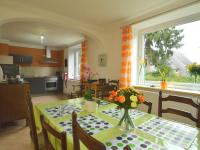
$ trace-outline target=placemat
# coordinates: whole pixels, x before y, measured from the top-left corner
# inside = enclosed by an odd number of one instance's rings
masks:
[[[128,144],[131,149],[132,150],[143,150],[141,149],[150,150],[166,150],[165,148],[144,138],[135,134],[131,133],[127,134],[123,134],[105,143],[106,147],[107,150],[123,150],[123,148]]]
[[[119,119],[121,119],[123,114],[122,110],[120,110],[116,108],[112,108],[112,109],[102,111],[102,113],[103,113],[112,117]],[[144,115],[145,114],[147,113],[134,109],[133,109],[131,110],[130,111],[130,117],[133,119],[135,119]]]
[[[63,117],[65,115],[69,115],[74,111],[78,112],[82,111],[81,109],[73,105],[65,104],[66,105],[62,105],[46,108],[45,110],[50,116],[50,117],[54,118]]]
[[[188,148],[194,140],[196,137],[198,133],[198,130],[195,128],[190,127],[185,125],[167,120],[160,118],[155,118],[141,124],[138,128],[139,129],[150,134],[166,141],[174,145],[184,148]]]
[[[114,127],[111,124],[105,121],[90,114],[89,115],[78,117],[77,120],[81,127],[90,135],[96,134],[97,133],[103,130],[110,129],[108,128]],[[71,121],[59,122],[59,125],[63,127],[64,130],[68,133],[72,134],[72,121],[70,120]]]

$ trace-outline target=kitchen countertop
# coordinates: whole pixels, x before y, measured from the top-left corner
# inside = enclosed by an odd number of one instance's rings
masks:
[[[7,85],[20,84],[28,84],[30,83],[26,81],[17,83],[9,83],[6,81],[0,81],[0,85]]]
[[[58,78],[58,76],[25,76],[22,78],[48,78],[53,77]]]

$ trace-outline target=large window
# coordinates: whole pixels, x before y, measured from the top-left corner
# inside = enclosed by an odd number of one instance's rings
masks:
[[[81,53],[81,49],[79,45],[75,46],[74,46],[68,49],[68,75],[69,79],[74,79],[79,80],[80,78],[80,63]]]
[[[161,80],[167,80],[170,86],[188,89],[193,89],[198,87],[200,83],[200,37],[199,39],[200,33],[200,21],[192,22],[180,25],[164,28],[151,32],[147,32],[143,34],[143,47],[144,51],[143,56],[139,63],[139,70],[140,84],[155,85],[159,84]]]

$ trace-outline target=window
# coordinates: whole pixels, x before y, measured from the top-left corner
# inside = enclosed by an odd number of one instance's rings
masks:
[[[80,66],[81,50],[80,45],[78,45],[76,46],[70,47],[68,50],[68,75],[69,79],[74,79],[79,80],[80,78]]]
[[[139,72],[138,70],[139,78],[139,83],[147,85],[159,85],[161,80],[168,80],[169,87],[173,87],[185,89],[189,89],[193,90],[198,88],[200,85],[200,37],[199,39],[200,31],[200,21],[192,22],[180,25],[164,28],[150,32],[143,33],[143,52],[141,60],[139,62]]]

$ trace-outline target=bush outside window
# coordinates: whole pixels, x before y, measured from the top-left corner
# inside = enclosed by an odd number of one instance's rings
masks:
[[[185,24],[172,27],[165,28],[157,31],[145,33],[143,37],[144,37],[144,61],[142,65],[140,60],[140,65],[143,66],[144,76],[144,84],[148,84],[152,85],[158,83],[163,80],[166,80],[170,84],[182,88],[188,89],[196,83],[195,85],[197,88],[200,83],[200,37],[199,39],[200,31],[200,21],[196,21]],[[141,66],[138,71],[141,72]]]

